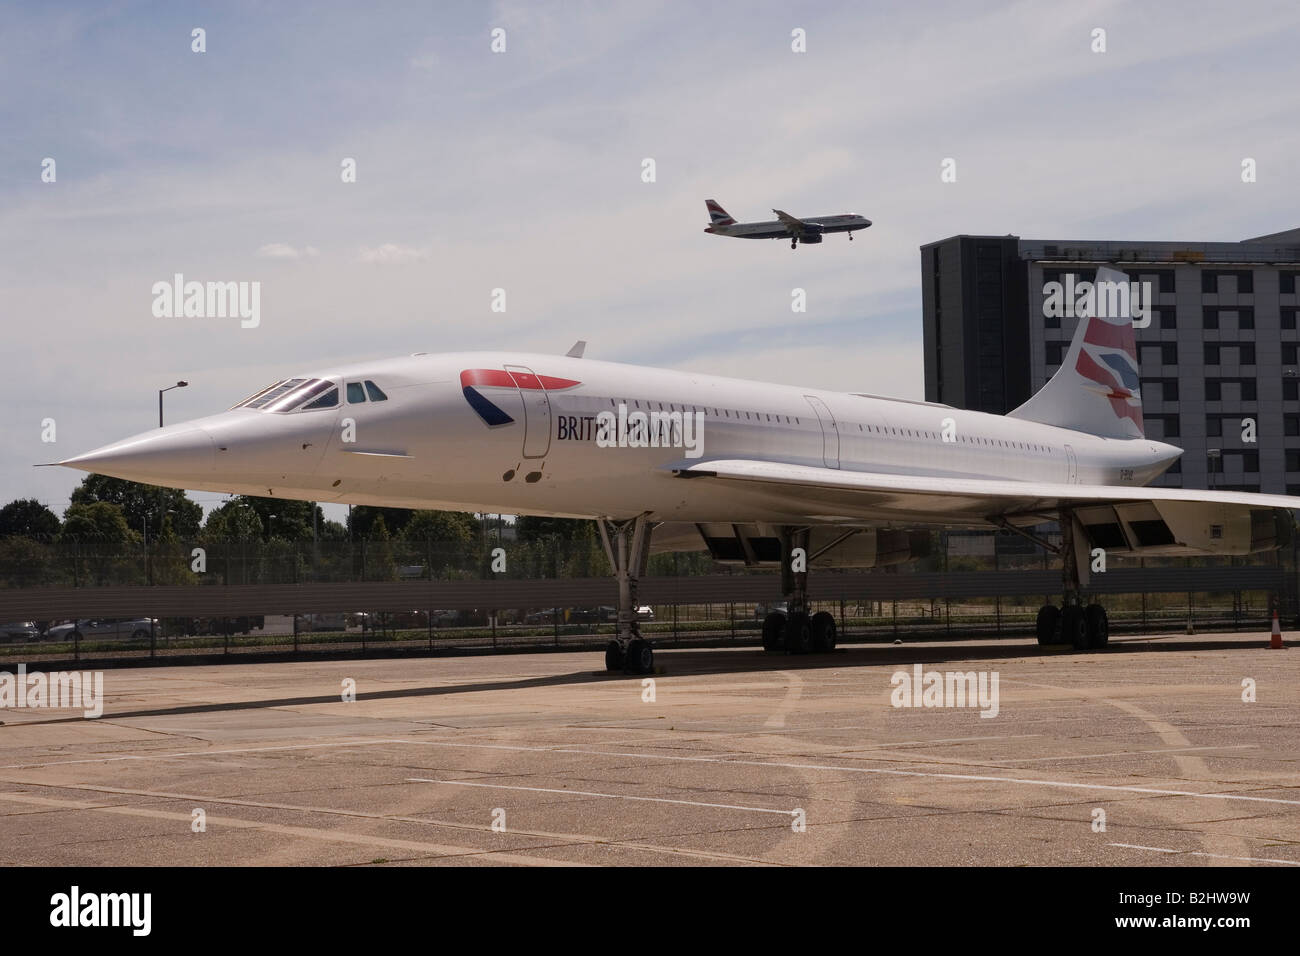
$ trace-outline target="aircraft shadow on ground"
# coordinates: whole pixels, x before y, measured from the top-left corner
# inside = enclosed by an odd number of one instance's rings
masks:
[[[914,664],[974,664],[1041,656],[1083,656],[1066,645],[1039,647],[1034,644],[980,645],[907,643],[840,647],[835,653],[800,656],[765,653],[759,648],[694,650],[678,653],[667,647],[659,649],[656,678],[666,678],[720,674],[758,673],[789,670],[810,671],[862,666],[910,667]],[[564,674],[362,692],[357,696],[360,701],[396,700],[596,683],[609,680],[641,682],[642,675],[608,674],[602,670],[584,669]],[[196,704],[106,713],[104,719],[114,720],[216,713],[341,703],[339,693],[323,695],[273,698],[233,702]],[[1105,651],[1087,652],[1088,658],[1112,655],[1218,650],[1249,650],[1255,645],[1213,636],[1176,636],[1153,638],[1122,636],[1112,638],[1111,646]],[[85,718],[72,716],[26,722],[22,725],[79,722]],[[1266,646],[1267,638],[1262,636],[1259,646]]]

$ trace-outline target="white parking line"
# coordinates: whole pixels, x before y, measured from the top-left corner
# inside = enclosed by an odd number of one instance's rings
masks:
[[[617,794],[602,793],[568,789],[541,788],[461,781],[441,780],[426,778],[407,778],[407,782],[423,782],[459,786],[549,793],[567,795],[577,795],[638,801],[688,805],[702,807],[745,811],[793,816],[797,811],[732,805],[726,805],[674,799]]]
[[[1182,796],[1191,798],[1256,802],[1300,806],[1300,801],[1229,793],[1210,793],[1156,788],[979,775],[811,764],[762,761],[715,757],[694,757],[643,753],[613,752],[567,748],[538,748],[515,745],[482,745],[435,741],[406,741],[417,745],[473,749],[491,749],[530,752],[561,753],[707,763],[773,768],[871,774],[978,782],[1006,783],[1053,788],[1135,793],[1165,796]]]
[[[303,749],[394,744],[451,748],[634,758],[635,759],[706,763],[786,769],[889,775],[907,777],[1024,785],[1051,788],[1115,792],[1300,806],[1300,800],[1252,796],[1233,793],[1202,792],[1106,784],[878,768],[780,762],[719,757],[668,755],[639,752],[616,752],[560,747],[530,747],[518,745],[462,743],[453,742],[383,738],[383,739],[299,745],[95,758],[67,761],[42,762],[5,766],[0,769],[28,769],[78,763],[108,762],[115,760],[142,760]],[[1284,789],[1280,783],[1275,789]]]
[[[1046,761],[1092,759],[1106,757],[1118,757],[1134,755],[1187,753],[1185,752],[1248,749],[1257,749],[1258,745],[1242,745],[1194,746],[1179,748],[1172,748],[1090,754],[1062,755],[1028,758],[1001,759],[996,762],[1001,764]]]
[[[1300,861],[1266,858],[1244,857],[1210,853],[1199,851],[1182,851],[1174,849],[1143,846],[1118,843],[1109,843],[1108,846],[1150,851],[1169,854],[1184,854],[1193,856],[1249,862],[1272,863],[1284,865],[1300,866]]]

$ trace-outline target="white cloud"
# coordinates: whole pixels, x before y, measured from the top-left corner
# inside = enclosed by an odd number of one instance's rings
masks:
[[[305,257],[315,257],[319,255],[319,250],[312,246],[306,246],[301,251],[290,245],[282,243],[270,243],[259,247],[257,254],[259,258],[278,259],[288,259],[293,260]]]
[[[363,247],[360,251],[358,260],[365,263],[403,264],[428,258],[430,253],[428,249],[423,249],[390,243],[386,243],[374,248]]]

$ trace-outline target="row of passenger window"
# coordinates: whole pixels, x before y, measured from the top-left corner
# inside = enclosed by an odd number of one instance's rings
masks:
[[[955,436],[953,442],[1010,448],[1046,453],[1052,452],[1051,447],[1033,443],[1003,440],[971,436]],[[664,403],[647,401],[644,408],[649,411],[654,404],[659,411],[680,411],[691,413],[698,411],[711,412],[717,418],[741,420],[742,411],[703,406],[669,403],[666,409]],[[922,437],[941,440],[939,433],[893,427],[857,424],[860,433],[890,434],[900,437]],[[746,420],[801,424],[800,418],[776,414],[744,411],[743,415]],[[610,398],[610,404],[616,407],[620,401],[625,405],[629,404],[628,400]],[[839,429],[846,429],[853,424],[840,421],[838,425]],[[637,409],[642,408],[640,400],[632,400],[631,404]]]

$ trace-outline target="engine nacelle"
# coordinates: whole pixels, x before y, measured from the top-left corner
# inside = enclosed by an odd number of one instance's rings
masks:
[[[820,232],[805,231],[803,235],[798,238],[799,243],[804,244],[815,244],[823,242],[823,237]]]

